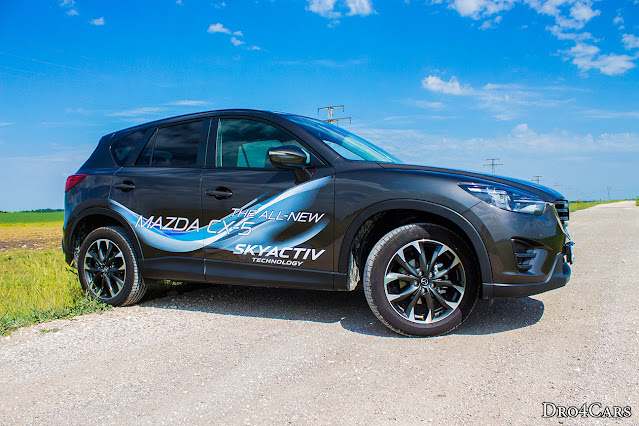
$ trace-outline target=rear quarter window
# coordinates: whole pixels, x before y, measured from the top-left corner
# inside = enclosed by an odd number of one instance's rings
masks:
[[[123,138],[117,141],[111,145],[111,153],[116,164],[122,167],[126,162],[130,155],[139,144],[143,142],[144,136],[147,130],[143,130],[134,133]]]

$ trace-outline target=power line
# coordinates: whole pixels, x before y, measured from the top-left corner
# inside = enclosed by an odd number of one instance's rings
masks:
[[[318,108],[318,115],[321,110],[327,110],[328,115],[328,119],[324,120],[323,121],[328,123],[337,125],[339,121],[343,120],[347,120],[351,121],[351,117],[335,118],[334,117],[334,109],[337,108],[342,108],[342,111],[344,111],[344,105],[340,105],[342,106],[330,106],[326,107]]]
[[[151,73],[159,76],[163,77],[163,75],[152,69],[144,69],[133,67],[132,66],[102,59],[87,56],[78,54],[71,53],[63,50],[56,49],[32,43],[25,42],[7,37],[1,36],[0,35],[0,39],[8,40],[9,41],[27,46],[34,47],[62,54],[87,60],[90,60],[110,65],[116,66],[119,68],[126,68],[130,70],[135,71],[141,72],[147,74]]]
[[[0,52],[0,55],[4,55],[31,61],[36,62],[42,63],[48,65],[59,67],[76,71],[84,72],[97,75],[102,76],[102,74],[87,70],[73,67],[54,63],[32,58],[16,55],[4,52]]]
[[[486,161],[490,161],[490,163],[482,165],[485,166],[491,167],[491,174],[494,174],[496,166],[503,166],[503,163],[499,163],[497,162],[501,160],[498,158],[488,158],[490,159],[486,159]]]
[[[70,79],[66,77],[51,74],[45,73],[36,72],[34,71],[17,68],[8,67],[6,66],[0,65],[0,68],[6,69],[8,70],[26,73],[38,76],[44,76],[50,78],[62,79],[66,81],[67,82],[81,82],[83,81]]]
[[[75,87],[73,86],[62,83],[44,80],[43,80],[36,78],[24,76],[15,75],[2,72],[0,72],[0,75],[4,75],[10,77],[23,79],[36,81],[40,83],[52,84],[54,85],[66,87]]]

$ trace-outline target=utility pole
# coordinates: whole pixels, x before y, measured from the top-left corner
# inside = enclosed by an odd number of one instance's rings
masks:
[[[496,166],[500,166],[504,164],[500,163],[497,163],[501,160],[498,158],[490,158],[485,160],[488,162],[489,161],[490,163],[483,165],[486,166],[491,167],[491,173],[494,174]]]
[[[337,108],[342,108],[343,112],[344,110],[344,105],[340,105],[342,106],[330,106],[326,107],[318,108],[318,115],[321,110],[327,110],[328,114],[328,119],[322,121],[332,124],[338,125],[338,122],[342,120],[346,120],[348,119],[351,123],[351,117],[335,118],[334,115],[334,109]]]
[[[532,181],[538,183],[536,184],[540,184],[540,181],[542,177],[541,175],[537,175],[533,176],[533,177]]]

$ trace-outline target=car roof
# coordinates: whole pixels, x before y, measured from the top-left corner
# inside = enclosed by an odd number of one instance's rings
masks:
[[[276,112],[264,110],[244,109],[222,109],[220,110],[213,110],[170,117],[149,122],[144,123],[134,126],[112,132],[111,135],[120,134],[129,134],[149,127],[166,125],[187,120],[202,118],[207,118],[213,115],[232,115],[236,114],[241,115],[251,115],[264,118],[269,118],[293,116],[300,116],[302,115],[282,112]]]

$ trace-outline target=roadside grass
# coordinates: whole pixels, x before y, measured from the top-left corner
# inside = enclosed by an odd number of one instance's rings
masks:
[[[590,201],[584,202],[580,201],[570,202],[570,212],[581,210],[595,206],[601,204],[605,204],[617,202],[622,201],[626,201],[624,200],[611,200],[607,201]],[[639,200],[637,200],[637,205],[639,205]]]
[[[108,306],[87,297],[82,290],[75,271],[66,264],[61,250],[24,250],[18,249],[0,253],[0,334],[6,335],[16,328],[62,318],[66,318],[87,313],[108,310]]]
[[[62,251],[57,249],[39,250],[31,250],[15,249],[0,254],[0,335],[6,335],[18,328],[59,319],[69,318],[90,313],[107,311],[111,307],[87,296],[82,289],[77,276],[77,271],[66,264]],[[202,287],[204,284],[182,283],[171,281],[160,281],[150,285],[145,296],[140,303],[146,301],[166,296],[182,294]]]
[[[32,224],[39,223],[43,224],[53,222],[62,222],[64,219],[64,211],[60,212],[4,212],[0,213],[0,226],[4,226],[8,225],[13,226],[24,226],[27,224]]]

